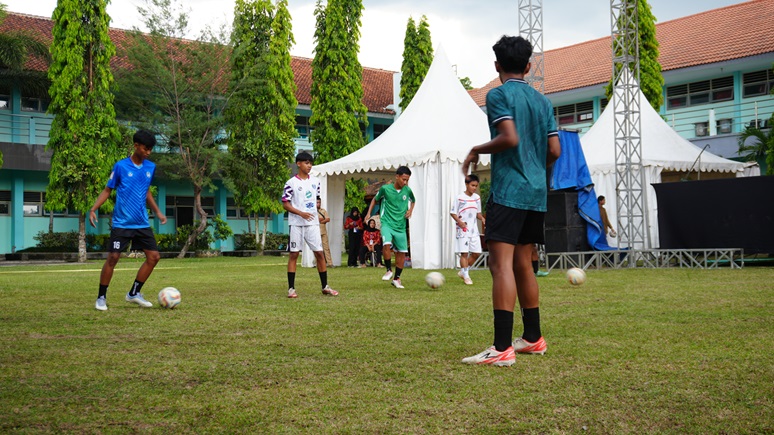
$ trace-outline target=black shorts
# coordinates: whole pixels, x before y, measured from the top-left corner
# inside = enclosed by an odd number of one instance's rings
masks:
[[[135,229],[113,228],[110,234],[110,239],[108,249],[109,252],[122,252],[131,244],[132,250],[139,250],[158,251],[158,247],[152,230],[149,226],[148,228]]]
[[[490,200],[487,204],[485,239],[488,241],[497,241],[512,244],[544,244],[544,221],[545,213],[527,210],[517,209],[494,203]]]

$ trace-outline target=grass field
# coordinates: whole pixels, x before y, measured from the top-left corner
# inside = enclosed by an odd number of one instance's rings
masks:
[[[157,290],[168,285],[180,288],[184,300],[177,310],[142,309],[122,301],[141,261],[126,258],[119,263],[108,297],[109,311],[94,310],[100,264],[0,267],[0,432],[7,433],[480,433],[773,433],[774,421],[774,268],[750,267],[740,270],[659,269],[590,271],[585,285],[570,287],[559,270],[540,280],[543,332],[549,347],[545,356],[519,355],[511,368],[466,366],[459,359],[481,351],[493,341],[489,271],[472,271],[475,286],[465,286],[452,270],[444,270],[448,283],[436,291],[424,286],[422,270],[404,271],[404,290],[396,290],[380,280],[382,270],[338,268],[329,271],[329,283],[342,294],[336,298],[321,295],[316,270],[300,268],[296,281],[299,299],[286,299],[286,257],[162,260],[146,285],[145,296],[154,303]],[[522,333],[518,319],[515,334]]]

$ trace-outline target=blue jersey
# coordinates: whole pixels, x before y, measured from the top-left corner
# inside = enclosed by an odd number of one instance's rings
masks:
[[[138,166],[133,163],[130,156],[117,162],[114,167],[107,184],[109,188],[116,189],[116,202],[113,214],[113,228],[136,229],[150,227],[147,209],[147,193],[154,175],[156,166],[153,162],[145,160]]]
[[[500,86],[490,90],[486,98],[487,114],[493,139],[498,133],[496,129],[497,124],[505,120],[513,120],[519,139],[519,146],[491,155],[491,181],[490,196],[495,203],[517,209],[545,212],[547,208],[546,164],[548,137],[558,135],[551,102],[522,79],[509,79]]]

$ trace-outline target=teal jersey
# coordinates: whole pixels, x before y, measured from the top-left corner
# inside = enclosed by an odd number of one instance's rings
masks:
[[[509,79],[500,86],[489,91],[486,98],[487,113],[492,139],[497,135],[496,125],[503,121],[510,120],[514,122],[519,138],[519,146],[491,155],[491,180],[490,197],[493,202],[512,208],[543,212],[547,209],[546,161],[549,137],[558,135],[552,105],[548,99],[523,80],[517,79]]]
[[[387,226],[391,229],[399,231],[405,231],[406,227],[406,219],[405,215],[409,209],[409,203],[416,203],[413,192],[408,186],[404,186],[399,192],[395,187],[393,183],[382,185],[374,199],[377,203],[381,202],[380,209],[381,227]]]

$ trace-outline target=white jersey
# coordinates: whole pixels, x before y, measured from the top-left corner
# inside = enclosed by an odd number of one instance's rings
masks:
[[[464,192],[457,196],[452,205],[450,214],[454,214],[467,225],[467,231],[464,231],[456,224],[456,238],[479,237],[479,232],[477,222],[477,216],[482,210],[481,200],[479,195],[475,193],[470,197]]]
[[[294,213],[288,213],[288,222],[289,226],[308,226],[319,225],[316,204],[317,199],[321,194],[319,179],[311,176],[305,180],[300,178],[296,175],[286,182],[281,200],[284,202],[289,202],[295,208],[300,211],[313,214],[313,219],[307,220]]]

